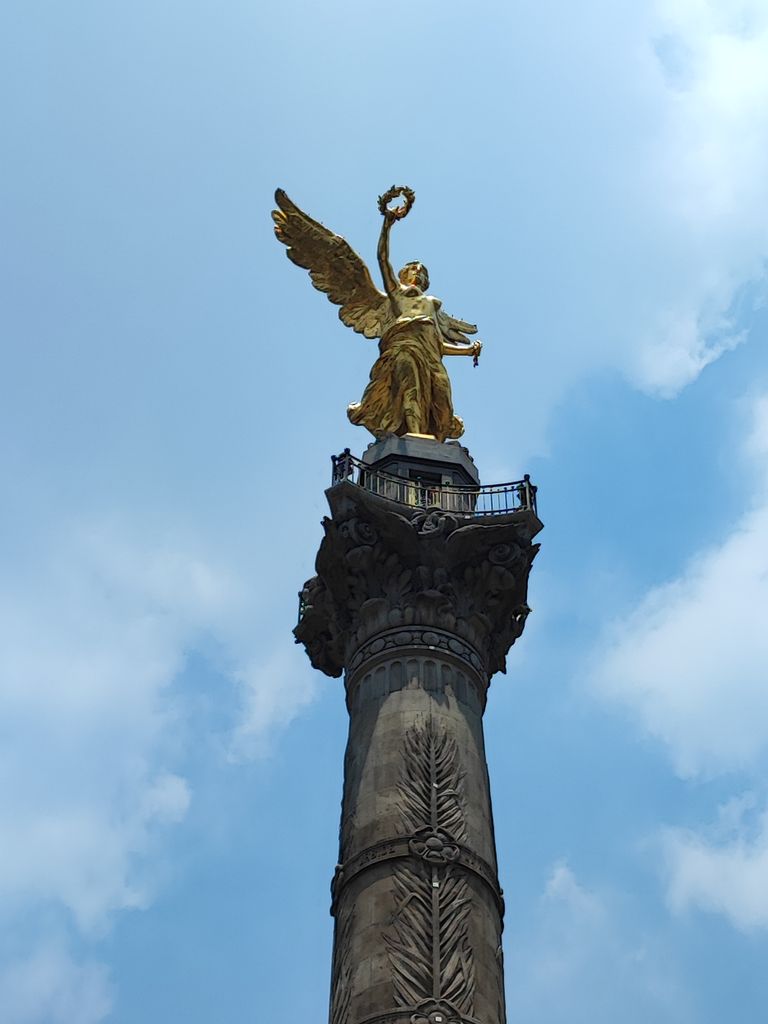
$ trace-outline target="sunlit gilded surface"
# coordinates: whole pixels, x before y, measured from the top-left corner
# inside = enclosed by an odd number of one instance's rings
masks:
[[[417,261],[405,265],[396,277],[389,260],[389,236],[393,223],[407,215],[415,199],[412,189],[394,186],[378,199],[383,221],[377,253],[385,291],[376,288],[367,267],[346,241],[300,210],[280,188],[275,195],[278,209],[273,212],[276,237],[287,246],[287,256],[296,264],[308,270],[313,284],[339,306],[340,320],[368,338],[380,338],[379,353],[361,401],[348,406],[349,421],[366,427],[374,436],[416,434],[434,437],[441,441],[463,435],[464,422],[454,414],[449,377],[443,364],[443,355],[466,355],[478,358],[483,344],[465,336],[476,333],[476,326],[451,317],[442,310],[442,301],[428,294],[429,277],[425,266]],[[390,205],[399,196],[405,197],[403,205]]]

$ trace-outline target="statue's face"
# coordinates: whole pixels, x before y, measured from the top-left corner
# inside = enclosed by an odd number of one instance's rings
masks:
[[[426,290],[429,284],[429,277],[426,268],[422,263],[413,263],[407,265],[401,269],[399,276],[401,283],[407,286],[413,286],[417,287],[422,291]]]

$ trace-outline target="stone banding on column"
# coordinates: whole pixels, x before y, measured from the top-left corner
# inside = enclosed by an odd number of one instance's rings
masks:
[[[418,841],[418,836],[409,835],[383,840],[361,851],[345,864],[337,866],[331,886],[332,899],[331,914],[335,916],[343,890],[352,880],[368,869],[383,862],[416,856],[413,850],[414,841]],[[501,918],[505,915],[503,893],[498,884],[494,869],[482,858],[465,846],[457,843],[457,857],[451,861],[476,876],[489,888]]]
[[[400,627],[379,634],[359,648],[350,660],[345,680],[348,708],[354,702],[357,689],[363,680],[380,666],[386,666],[388,692],[393,692],[407,685],[407,679],[401,676],[403,663],[415,657],[420,663],[429,660],[442,665],[449,665],[458,672],[457,680],[466,679],[475,692],[482,712],[485,706],[488,683],[482,660],[476,649],[455,635],[439,629],[416,627],[404,628]]]
[[[361,1018],[356,1024],[482,1024],[477,1018],[463,1014],[458,1013],[450,1007],[442,1008],[438,1004],[437,1008],[416,1006],[397,1008]]]
[[[400,626],[382,632],[362,645],[350,658],[347,672],[349,676],[357,674],[358,670],[364,670],[366,662],[377,655],[406,648],[425,648],[445,654],[452,655],[481,674],[485,671],[484,662],[476,648],[453,633],[437,628],[426,628],[419,626]]]

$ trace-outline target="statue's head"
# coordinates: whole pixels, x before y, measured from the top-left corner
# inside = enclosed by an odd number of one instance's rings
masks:
[[[421,262],[415,261],[406,264],[399,272],[399,279],[402,284],[408,286],[417,286],[421,291],[425,291],[429,286],[429,275],[427,269]]]

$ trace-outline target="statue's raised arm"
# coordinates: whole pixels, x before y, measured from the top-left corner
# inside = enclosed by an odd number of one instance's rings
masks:
[[[313,284],[340,307],[339,316],[343,323],[369,338],[380,338],[380,354],[371,371],[370,380],[361,401],[348,406],[348,416],[352,423],[367,427],[375,436],[414,434],[443,440],[460,437],[464,429],[462,421],[453,413],[450,383],[442,361],[444,355],[472,355],[476,364],[482,345],[465,337],[478,329],[473,325],[449,316],[442,311],[440,300],[428,294],[429,278],[425,265],[417,261],[406,264],[395,277],[389,254],[389,238],[392,225],[407,215],[416,199],[412,190],[404,186],[394,186],[379,197],[379,208],[384,220],[376,251],[385,289],[384,293],[375,286],[366,265],[343,238],[334,234],[295,205],[280,188],[275,196],[278,207],[273,213],[276,237],[287,247],[287,255],[294,263],[308,270]],[[405,201],[400,205],[392,205],[400,196]]]
[[[390,263],[389,246],[389,237],[391,228],[396,221],[406,216],[410,210],[415,200],[415,194],[411,189],[405,186],[394,186],[378,198],[378,206],[383,218],[383,222],[377,249],[377,255],[380,269],[386,291],[391,300],[396,303],[400,286],[399,282]],[[405,200],[402,205],[389,206],[398,196],[402,196]]]

